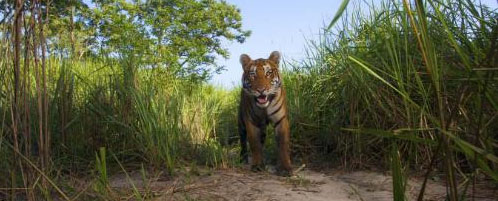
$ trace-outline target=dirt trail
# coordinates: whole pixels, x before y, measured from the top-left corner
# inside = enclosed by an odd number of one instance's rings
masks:
[[[255,173],[242,169],[232,169],[230,170],[218,170],[201,173],[196,171],[197,176],[178,176],[174,178],[149,181],[148,188],[150,193],[156,194],[152,200],[224,200],[247,201],[251,200],[264,201],[299,201],[303,200],[316,201],[387,201],[393,200],[391,176],[376,172],[359,171],[353,172],[347,172],[336,170],[321,172],[306,170],[300,172],[297,177],[288,178],[276,176],[269,173]],[[423,200],[444,200],[446,192],[445,187],[441,184],[430,180]],[[409,200],[415,200],[421,183],[422,182],[411,178],[407,189]],[[114,188],[127,188],[128,182],[122,178],[114,178],[112,184]],[[475,198],[481,201],[496,200],[491,198]],[[139,181],[136,186],[143,186]]]

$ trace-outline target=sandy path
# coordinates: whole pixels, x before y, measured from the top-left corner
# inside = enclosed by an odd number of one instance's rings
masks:
[[[217,172],[210,176],[201,179],[195,182],[199,185],[207,185],[206,187],[202,187],[192,190],[186,191],[175,196],[176,200],[184,196],[184,198],[194,198],[204,200],[239,200],[243,201],[254,200],[314,200],[316,201],[331,200],[333,195],[333,200],[342,201],[348,201],[353,200],[354,195],[348,192],[347,188],[349,188],[347,184],[342,182],[333,181],[326,176],[320,173],[307,171],[302,173],[299,178],[285,178],[267,174],[260,174],[249,172],[234,172]],[[165,197],[159,198],[164,199]]]
[[[254,173],[243,169],[238,169],[207,171],[199,171],[167,179],[158,179],[148,182],[149,193],[154,195],[152,200],[223,200],[246,201],[252,200],[261,201],[299,201],[303,200],[316,201],[384,201],[393,200],[391,176],[376,172],[359,171],[353,172],[346,172],[338,170],[332,170],[321,172],[306,170],[300,172],[297,177],[289,178],[281,177],[268,173]],[[444,200],[446,192],[445,187],[441,184],[430,180],[423,200]],[[409,200],[415,200],[422,181],[411,179],[407,188]],[[121,178],[114,178],[112,184],[113,188],[127,188],[127,182]],[[481,201],[496,200],[492,198],[479,198],[475,199]],[[142,186],[141,182],[137,182],[136,186]]]

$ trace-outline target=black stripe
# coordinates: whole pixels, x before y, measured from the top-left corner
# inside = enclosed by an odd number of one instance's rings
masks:
[[[257,122],[259,122],[261,120],[257,117],[258,116],[253,113],[255,112],[251,112],[249,115],[251,119],[254,123]]]
[[[275,127],[277,127],[281,121],[285,118],[286,118],[286,115],[283,115],[283,117],[275,123]]]
[[[283,104],[280,104],[279,108],[273,112],[269,115],[270,117],[276,113],[282,108]]]
[[[259,107],[254,105],[253,108],[253,110],[251,112],[251,116],[256,122],[260,122],[261,120],[261,116],[260,112],[256,111],[260,108]]]
[[[258,116],[256,113],[257,112],[253,110],[249,112],[249,115],[252,121],[255,125],[260,125],[262,122],[262,120],[259,114]],[[253,106],[256,107],[258,106]]]
[[[282,98],[282,94],[280,92],[280,96],[279,94],[277,101],[276,100],[275,104],[278,104]]]

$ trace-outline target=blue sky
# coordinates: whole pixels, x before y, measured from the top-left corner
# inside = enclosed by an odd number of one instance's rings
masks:
[[[252,59],[261,58],[267,58],[273,50],[277,50],[281,52],[282,56],[285,60],[301,60],[304,56],[304,48],[307,39],[317,39],[321,28],[330,21],[340,5],[341,0],[310,0],[306,1],[302,0],[291,1],[287,0],[227,0],[227,2],[236,5],[241,11],[243,28],[252,31],[251,36],[242,44],[234,42],[225,44],[230,53],[230,59],[219,58],[218,63],[225,66],[227,70],[218,75],[214,75],[211,83],[229,88],[240,85],[240,80],[242,73],[241,65],[239,63],[239,56],[244,53],[248,54]]]
[[[230,53],[230,59],[219,58],[218,63],[225,66],[227,70],[218,75],[214,75],[211,83],[229,88],[240,85],[240,79],[242,74],[242,70],[239,61],[239,56],[243,53],[248,54],[252,59],[259,58],[267,58],[273,50],[277,50],[281,52],[284,60],[299,60],[304,58],[304,49],[307,39],[317,39],[320,31],[324,26],[330,22],[342,1],[343,0],[254,0],[227,0],[227,2],[236,5],[241,11],[243,28],[252,31],[252,35],[242,44],[234,42],[225,44]],[[498,8],[497,0],[482,0],[482,3],[494,8]]]

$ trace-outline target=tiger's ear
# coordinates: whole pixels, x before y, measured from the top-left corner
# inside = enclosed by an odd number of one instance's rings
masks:
[[[246,54],[242,54],[240,57],[240,62],[242,66],[242,67],[245,71],[246,66],[251,62],[251,58]]]
[[[274,63],[278,65],[280,60],[280,56],[281,57],[279,52],[277,51],[273,51],[270,55],[268,59],[269,60],[273,61]]]

